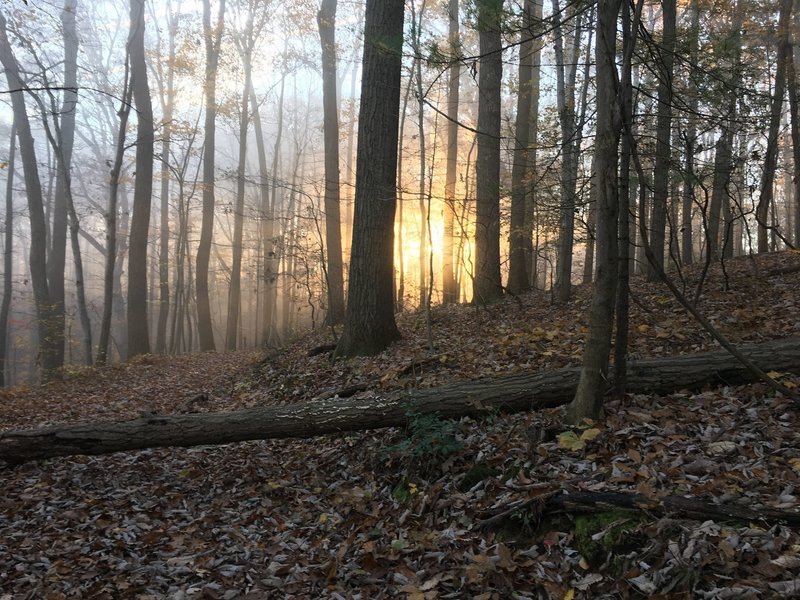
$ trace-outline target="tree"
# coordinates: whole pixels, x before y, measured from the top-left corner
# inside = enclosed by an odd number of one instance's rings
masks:
[[[167,348],[167,329],[170,301],[169,264],[169,243],[170,156],[172,141],[172,132],[175,127],[172,121],[174,117],[176,40],[179,12],[171,10],[169,1],[167,5],[168,17],[168,48],[166,61],[157,61],[156,72],[159,85],[162,115],[160,187],[160,224],[158,268],[159,284],[159,307],[156,334],[155,353],[165,353]],[[166,62],[166,77],[163,73],[163,62]]]
[[[213,232],[215,200],[215,125],[217,108],[216,97],[216,80],[222,34],[224,27],[224,16],[225,0],[220,0],[216,25],[212,28],[211,19],[211,0],[203,0],[203,21],[206,65],[204,88],[205,114],[204,130],[205,136],[203,162],[202,209],[201,229],[196,258],[196,282],[198,330],[201,351],[215,350],[215,346],[209,294],[209,264]]]
[[[145,22],[144,15],[144,0],[130,0],[131,33],[129,38],[131,83],[132,95],[137,114],[136,169],[134,180],[134,195],[129,242],[128,261],[128,300],[127,313],[128,335],[128,357],[150,352],[147,306],[147,251],[153,180],[154,137],[153,114],[145,60],[144,37]]]
[[[572,265],[573,259],[576,199],[579,133],[576,129],[575,100],[575,87],[577,68],[578,47],[581,36],[580,17],[575,17],[577,21],[572,39],[567,38],[569,54],[566,58],[564,52],[565,38],[562,34],[559,4],[558,0],[553,0],[555,47],[557,78],[557,104],[561,134],[561,165],[560,180],[561,202],[557,266],[554,293],[557,302],[566,302],[571,294]]]
[[[337,0],[322,0],[317,19],[320,37],[322,57],[324,136],[325,156],[325,228],[327,264],[328,309],[327,322],[332,325],[341,323],[344,318],[344,296],[340,204],[339,163],[339,130],[337,92],[336,88],[337,72],[335,29]]]
[[[528,247],[530,243],[530,232],[526,227],[526,210],[533,193],[533,178],[531,155],[536,151],[531,148],[532,110],[532,95],[539,95],[538,80],[534,80],[534,61],[538,59],[538,45],[534,44],[535,6],[536,0],[525,0],[523,7],[522,24],[520,35],[517,104],[512,172],[511,206],[509,246],[509,273],[507,287],[512,294],[517,294],[527,290],[529,285]]]
[[[16,148],[16,123],[12,121],[10,135],[5,201],[4,243],[3,258],[3,297],[0,306],[0,387],[5,387],[6,357],[7,348],[8,324],[11,304],[13,264],[12,256],[13,246],[13,219],[14,215],[13,196],[13,187],[15,172]]]
[[[31,280],[36,308],[38,337],[39,337],[41,379],[48,380],[55,377],[57,369],[61,366],[60,358],[59,343],[63,344],[63,331],[58,329],[59,321],[50,294],[46,268],[47,252],[47,228],[44,209],[44,200],[33,136],[25,103],[24,94],[27,87],[21,76],[19,66],[8,39],[6,17],[0,10],[0,60],[6,72],[6,77],[11,94],[13,116],[17,127],[17,135],[24,176],[31,233],[29,256]]]
[[[458,129],[460,61],[456,55],[460,52],[459,29],[459,0],[448,0],[448,34],[450,49],[453,54],[448,71],[447,120],[446,130],[447,134],[445,188],[443,237],[443,275],[443,303],[453,303],[458,301],[459,293],[456,283],[454,256],[454,229],[456,216],[455,205],[455,197],[458,157]]]
[[[792,0],[781,0],[780,7],[778,29],[778,49],[776,63],[774,91],[772,98],[769,122],[768,136],[760,187],[760,195],[756,210],[756,215],[758,223],[758,252],[767,252],[768,246],[769,212],[773,201],[775,173],[777,168],[779,132],[783,100],[786,88],[786,75],[788,55],[792,48],[789,42],[789,25],[792,7]]]
[[[659,266],[663,269],[666,246],[666,227],[668,204],[671,142],[671,132],[674,58],[676,31],[676,0],[662,0],[663,28],[662,40],[659,53],[658,84],[657,88],[658,100],[656,132],[656,149],[653,173],[653,191],[651,217],[651,232],[650,243]],[[655,282],[658,278],[657,272],[651,265],[648,269],[648,279]]]
[[[399,337],[393,310],[393,274],[394,218],[396,206],[396,180],[404,0],[367,0],[365,15],[363,69],[359,117],[354,226],[346,314],[344,328],[336,350],[337,356],[350,356],[380,352]]]
[[[571,423],[578,423],[584,418],[598,418],[601,409],[610,354],[617,281],[618,256],[617,215],[619,208],[618,185],[618,160],[621,123],[621,110],[618,94],[616,63],[617,23],[621,0],[598,0],[596,46],[595,50],[596,68],[597,102],[595,157],[595,181],[594,191],[597,210],[597,274],[589,317],[589,326],[577,392],[568,409],[567,420]]]
[[[500,299],[503,294],[500,271],[500,218],[499,209],[500,187],[500,147],[502,56],[501,31],[503,12],[503,0],[477,0],[477,25],[480,51],[478,93],[479,94],[476,175],[475,269],[473,285],[473,303],[486,304]]]

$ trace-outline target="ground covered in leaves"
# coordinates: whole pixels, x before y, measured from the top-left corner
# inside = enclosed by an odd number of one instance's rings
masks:
[[[634,491],[653,499],[676,494],[719,504],[797,512],[800,481],[800,408],[761,384],[680,391],[665,397],[638,395],[607,404],[605,421],[571,430],[561,425],[561,409],[456,422],[418,417],[408,427],[303,440],[253,442],[217,447],[148,450],[107,456],[54,459],[0,470],[0,598],[413,598],[780,598],[800,596],[800,538],[797,529],[780,522],[696,521],[677,513],[658,518],[645,512],[606,511],[596,515],[544,511],[534,499],[580,491]],[[457,379],[553,368],[579,363],[591,290],[580,288],[569,306],[552,306],[544,292],[531,294],[486,308],[448,307],[433,309],[429,328],[424,312],[401,316],[402,341],[377,357],[332,362],[327,352],[308,353],[331,341],[326,331],[307,337],[279,353],[201,354],[174,358],[145,357],[128,364],[73,374],[63,383],[2,391],[0,398],[0,428],[6,431],[54,423],[133,418],[144,412],[226,410],[340,395],[433,386]],[[800,335],[800,254],[784,253],[734,261],[710,270],[697,306],[736,343]],[[639,356],[660,356],[716,348],[710,339],[659,286],[634,280],[631,352]],[[697,292],[700,270],[694,269],[683,280],[689,296]],[[790,388],[800,384],[798,376],[775,373]]]

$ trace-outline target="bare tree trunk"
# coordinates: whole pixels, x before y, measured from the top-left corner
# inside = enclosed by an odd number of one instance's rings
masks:
[[[335,29],[336,20],[337,0],[322,0],[317,19],[320,36],[322,56],[324,137],[325,153],[325,238],[326,244],[328,305],[327,322],[332,325],[341,324],[344,318],[344,295],[341,230],[339,160],[339,129],[338,104],[336,88],[337,68]]]
[[[167,328],[170,306],[169,263],[170,230],[169,226],[170,170],[171,134],[174,127],[172,122],[173,116],[175,92],[174,87],[174,75],[175,51],[178,20],[178,13],[172,11],[168,2],[167,7],[169,14],[168,39],[168,52],[166,81],[161,90],[162,126],[161,155],[161,163],[159,259],[159,306],[155,349],[155,353],[165,353],[167,349]]]
[[[442,250],[443,254],[443,303],[454,303],[458,301],[458,289],[456,283],[456,266],[454,262],[454,233],[456,216],[455,205],[455,198],[458,164],[458,123],[460,84],[460,62],[457,57],[460,53],[459,22],[459,0],[448,0],[448,37],[452,56],[448,71],[447,122],[446,126],[447,136],[443,238]]]
[[[660,65],[657,90],[658,98],[655,161],[653,172],[653,192],[650,225],[650,243],[659,267],[663,268],[666,248],[666,229],[668,206],[670,165],[671,157],[671,136],[674,57],[676,34],[676,0],[661,0],[663,20],[663,31],[659,61]],[[650,281],[658,281],[658,272],[648,265],[647,274]]]
[[[473,303],[486,304],[500,299],[503,294],[500,272],[500,217],[499,213],[501,101],[502,49],[501,36],[503,0],[477,0],[477,25],[480,49],[479,69],[478,146],[476,168],[476,178],[475,270],[473,285]]]
[[[29,256],[31,280],[36,308],[38,337],[39,341],[41,376],[43,380],[48,380],[56,376],[57,369],[63,365],[63,349],[59,351],[59,341],[63,347],[63,325],[59,331],[59,322],[50,295],[47,277],[47,228],[44,209],[44,200],[33,138],[24,98],[25,84],[21,78],[19,67],[8,39],[5,15],[0,11],[0,61],[5,69],[11,99],[14,118],[16,123],[27,196],[31,235]]]
[[[420,42],[421,29],[427,1],[423,0],[417,18],[416,5],[412,0],[411,7],[411,18],[412,22],[411,41],[415,56],[412,77],[414,81],[418,107],[417,122],[419,145],[419,169],[418,202],[420,240],[419,253],[419,279],[418,289],[419,307],[426,306],[427,269],[428,243],[427,237],[426,182],[426,148],[424,124],[424,108],[425,102],[422,78],[422,50]]]
[[[16,122],[12,119],[10,134],[9,151],[6,173],[7,179],[6,183],[5,206],[3,270],[3,298],[0,307],[0,387],[4,387],[6,383],[6,367],[8,343],[8,330],[12,291],[13,259],[13,247],[14,191],[13,186],[15,174],[16,150]]]
[[[265,344],[269,341],[274,319],[274,296],[270,293],[271,287],[275,282],[274,212],[270,202],[269,178],[260,112],[255,94],[251,92],[251,110],[253,118],[259,169],[260,210],[262,222],[261,233],[264,257],[262,267],[264,286],[261,310],[262,319],[261,330],[262,343]]]
[[[789,26],[792,8],[792,0],[780,0],[780,7],[778,29],[778,48],[776,66],[774,94],[772,99],[767,143],[760,187],[760,195],[756,210],[758,238],[758,253],[765,252],[769,249],[768,230],[776,224],[770,224],[769,219],[770,209],[773,202],[775,172],[777,168],[779,132],[783,99],[786,89],[786,76],[787,64],[791,47],[789,43]]]
[[[103,290],[103,308],[96,361],[98,365],[106,364],[108,358],[114,300],[114,291],[117,255],[117,216],[120,181],[125,148],[125,140],[129,115],[131,108],[132,89],[128,75],[129,56],[126,52],[123,94],[118,113],[120,120],[116,143],[115,157],[110,173],[108,205],[105,217],[106,225],[106,247]]]
[[[577,44],[581,34],[579,24],[575,27],[574,37],[566,44],[562,32],[559,1],[553,0],[556,67],[557,73],[557,103],[561,132],[560,215],[558,251],[554,297],[559,302],[567,302],[571,294],[571,286],[576,202],[577,148],[576,140],[578,136],[575,125],[575,84]],[[571,56],[565,57],[564,46],[567,45]]]
[[[380,352],[399,337],[393,310],[393,270],[394,220],[396,205],[396,182],[402,39],[404,0],[367,0],[365,19],[363,73],[359,122],[354,229],[345,324],[336,352],[340,357]]]
[[[681,257],[684,265],[693,264],[693,226],[692,217],[694,201],[694,188],[696,184],[696,178],[694,170],[695,162],[694,158],[697,136],[696,122],[694,114],[689,114],[685,141],[685,171],[683,187],[681,211]],[[696,86],[694,82],[694,65],[698,63],[700,23],[699,25],[700,12],[698,0],[691,0],[689,7],[690,14],[689,43],[689,75],[688,80],[689,97],[688,101],[690,113],[697,113],[698,99]]]
[[[597,418],[601,410],[611,345],[617,284],[618,260],[617,221],[619,207],[618,186],[618,159],[621,124],[621,112],[616,84],[617,18],[620,10],[621,0],[598,0],[596,48],[597,116],[595,155],[596,182],[594,188],[597,211],[597,274],[589,318],[589,326],[578,386],[575,397],[568,408],[567,419],[569,423],[578,423],[584,418]]]
[[[539,92],[532,88],[533,80],[534,44],[533,32],[534,22],[534,0],[525,0],[523,7],[522,26],[520,34],[517,106],[512,172],[511,207],[509,245],[509,273],[507,285],[509,292],[518,294],[529,289],[528,275],[529,271],[527,248],[530,236],[525,223],[526,207],[531,201],[530,197],[533,192],[533,176],[530,157],[531,151],[531,117],[532,95]]]
[[[225,0],[219,0],[217,23],[212,28],[210,0],[203,0],[203,19],[206,66],[204,89],[205,112],[203,166],[202,223],[196,259],[196,283],[198,330],[201,351],[215,350],[215,343],[209,293],[209,266],[215,214],[215,123],[217,110],[216,95],[216,81],[220,47],[224,25],[224,16]]]
[[[144,43],[144,0],[130,0],[131,33],[129,38],[132,94],[137,113],[136,168],[134,179],[134,195],[128,253],[128,301],[127,312],[128,334],[128,357],[150,352],[147,306],[147,260],[148,240],[153,181],[154,136],[152,107],[147,77]]]
[[[243,69],[245,78],[240,107],[239,146],[239,155],[237,173],[237,189],[234,210],[234,229],[232,241],[232,260],[228,299],[225,350],[236,350],[239,337],[239,322],[241,307],[241,268],[243,248],[244,200],[246,188],[246,174],[247,136],[251,87],[251,48],[248,40],[243,43],[249,45],[242,49]],[[247,33],[244,35],[249,37],[252,30],[252,12],[248,16]]]

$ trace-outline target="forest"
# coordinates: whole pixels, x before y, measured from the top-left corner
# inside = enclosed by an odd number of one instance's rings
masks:
[[[0,180],[4,179],[0,327],[0,598],[688,598],[780,598],[799,594],[800,416],[800,128],[795,61],[800,59],[800,0],[166,0],[3,0],[0,11]]]

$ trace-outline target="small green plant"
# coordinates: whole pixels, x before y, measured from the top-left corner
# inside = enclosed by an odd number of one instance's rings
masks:
[[[418,467],[427,468],[439,463],[463,448],[463,444],[457,439],[461,429],[457,423],[442,419],[436,415],[407,412],[408,422],[405,439],[385,449],[388,455],[398,455],[407,460],[410,464]]]

